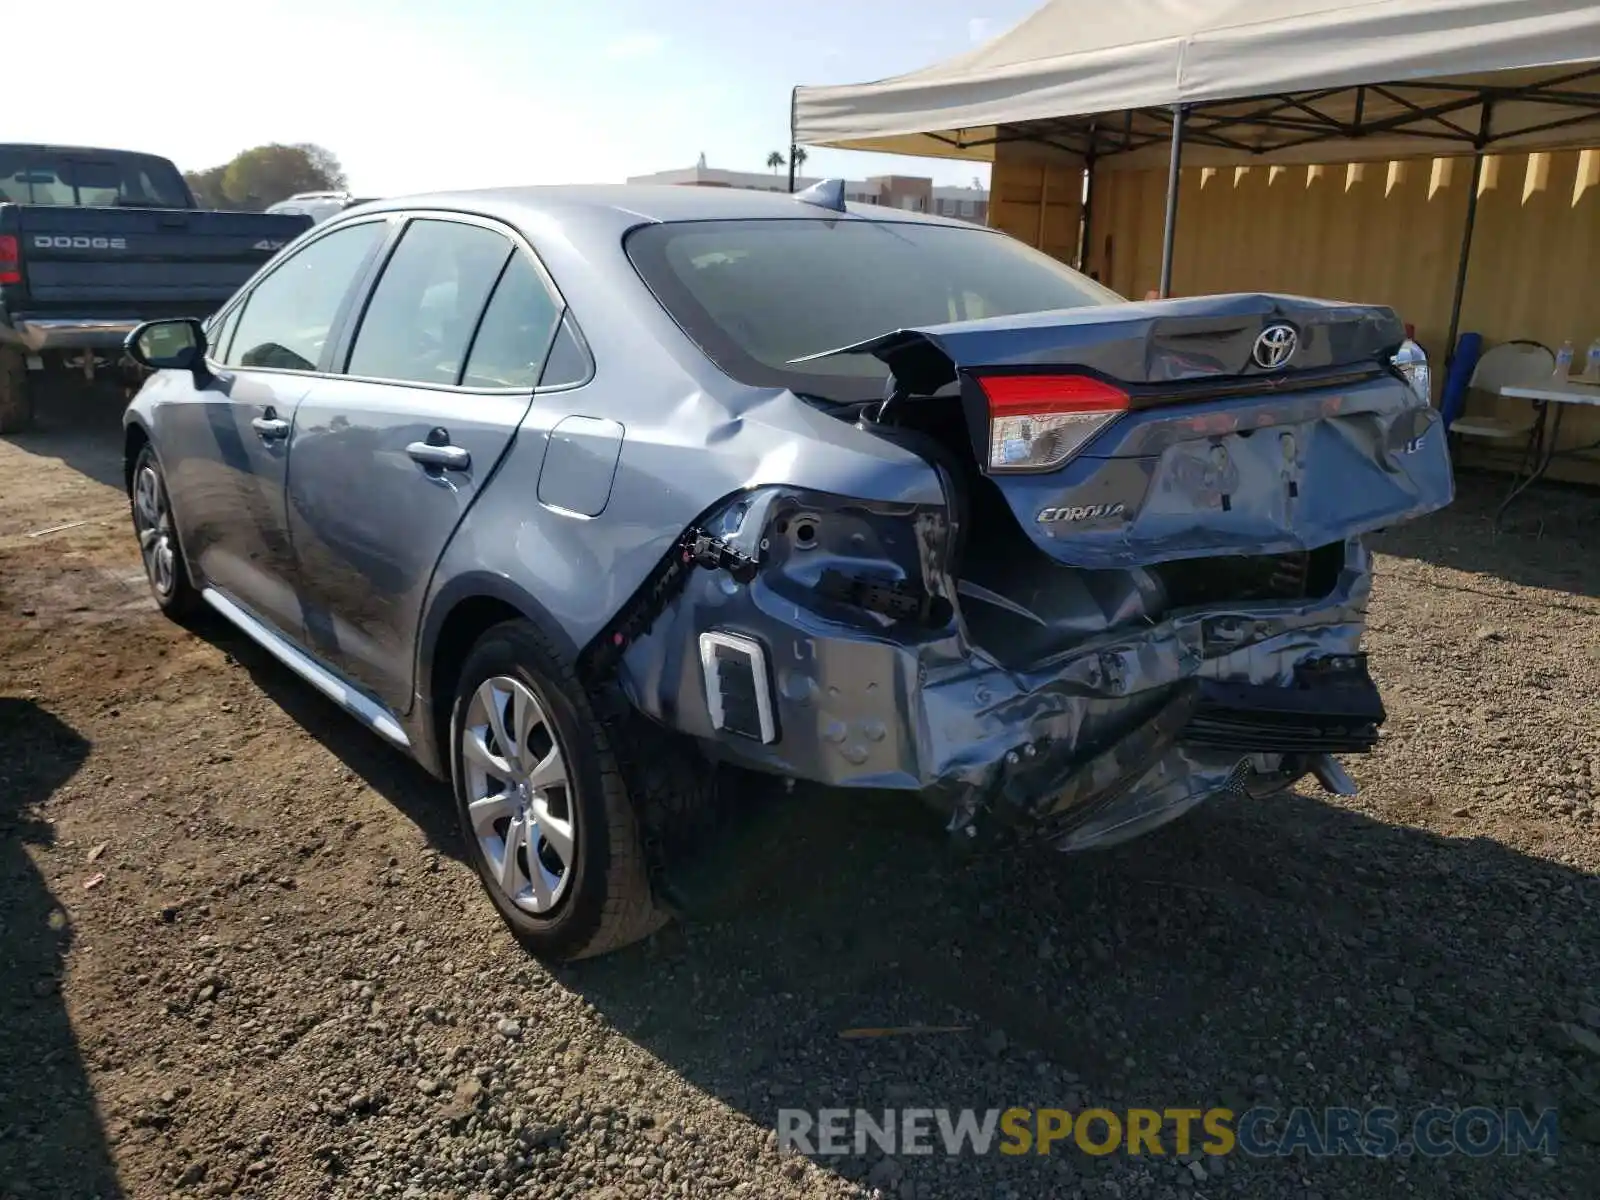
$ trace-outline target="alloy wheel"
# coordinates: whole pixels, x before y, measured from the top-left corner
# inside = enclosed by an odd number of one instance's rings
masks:
[[[552,719],[529,686],[508,676],[494,676],[482,682],[473,694],[460,733],[470,823],[493,882],[510,902],[530,914],[548,914],[563,898],[573,875],[578,828],[568,764]]]
[[[147,462],[140,467],[135,477],[133,503],[135,526],[147,575],[157,592],[163,596],[171,596],[176,584],[176,566],[172,535],[171,514],[159,474],[154,465]]]

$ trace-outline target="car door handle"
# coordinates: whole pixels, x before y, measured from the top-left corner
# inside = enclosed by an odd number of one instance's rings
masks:
[[[418,440],[407,445],[406,452],[415,461],[425,466],[459,471],[467,469],[471,461],[470,453],[466,449],[448,444],[435,444]]]
[[[290,431],[290,421],[275,417],[258,417],[251,420],[252,427],[263,440],[277,440],[287,437]]]

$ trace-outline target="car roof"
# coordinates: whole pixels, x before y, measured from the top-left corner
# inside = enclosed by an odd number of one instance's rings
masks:
[[[773,219],[858,220],[983,228],[967,221],[879,205],[847,204],[845,214],[800,200],[787,193],[732,188],[673,185],[616,184],[612,185],[565,185],[485,189],[391,197],[360,205],[360,213],[405,209],[426,209],[479,213],[525,227],[551,221],[625,228],[641,224],[703,220]]]

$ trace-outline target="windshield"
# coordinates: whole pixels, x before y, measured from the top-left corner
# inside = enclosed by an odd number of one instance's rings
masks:
[[[845,355],[795,366],[794,360],[896,330],[990,317],[1119,303],[1123,299],[1061,263],[1006,236],[980,228],[875,221],[782,219],[664,223],[638,228],[627,239],[626,250],[643,279],[682,328],[721,369],[743,383],[787,388],[845,402],[880,396],[887,369],[870,355]]]
[[[0,201],[36,205],[98,207],[122,206],[187,209],[191,206],[188,192],[176,168],[162,160],[142,156],[88,153],[59,153],[0,149]]]

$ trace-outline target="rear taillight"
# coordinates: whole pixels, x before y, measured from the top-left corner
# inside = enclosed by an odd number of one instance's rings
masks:
[[[1427,406],[1431,404],[1431,371],[1425,352],[1416,342],[1407,338],[1391,361],[1396,369],[1409,385],[1418,406]]]
[[[1039,471],[1059,467],[1129,407],[1129,395],[1114,385],[1087,375],[996,375],[978,377],[977,382],[987,399],[989,418],[988,471],[993,472]]]
[[[18,239],[11,235],[0,235],[0,284],[20,284],[22,280],[20,269],[20,256]]]

